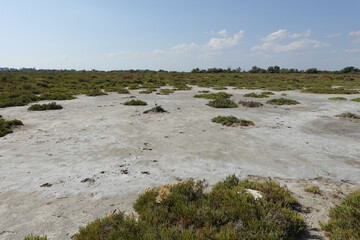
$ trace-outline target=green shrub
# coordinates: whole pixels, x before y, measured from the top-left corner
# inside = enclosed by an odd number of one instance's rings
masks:
[[[210,101],[210,102],[205,105],[207,105],[211,107],[218,108],[236,108],[239,106],[236,103],[229,99],[216,99],[212,101]]]
[[[355,99],[351,99],[351,101],[358,102],[360,102],[360,98],[353,98]]]
[[[208,90],[200,90],[202,91],[198,91],[198,93],[210,93],[210,91]]]
[[[153,92],[158,91],[155,89],[145,89],[147,90],[139,91],[140,94],[151,94]]]
[[[211,121],[214,122],[219,123],[223,125],[230,126],[247,126],[254,125],[254,123],[252,121],[243,119],[239,119],[233,116],[217,116],[219,117],[212,118]]]
[[[144,101],[140,100],[131,100],[126,102],[125,101],[124,105],[137,106],[144,106],[148,104]]]
[[[134,208],[138,215],[137,221],[134,217],[126,217],[123,213],[113,214],[101,219],[96,220],[85,227],[80,229],[78,233],[74,235],[74,240],[107,239],[150,239],[166,239],[199,240],[212,239],[216,240],[245,239],[253,240],[262,239],[272,240],[279,239],[294,239],[305,230],[305,225],[301,216],[291,208],[298,204],[288,190],[282,187],[278,183],[270,181],[261,183],[247,180],[241,181],[233,175],[215,185],[210,192],[204,193],[204,182],[190,180],[157,188],[149,189],[136,200]],[[245,189],[253,189],[261,192],[262,197],[256,199]]]
[[[330,99],[328,100],[341,101],[346,101],[347,99],[348,98],[340,97],[332,97],[327,99]]]
[[[315,194],[320,194],[320,188],[318,186],[314,185],[309,187],[304,188],[304,191],[307,192]]]
[[[33,234],[30,235],[25,237],[24,240],[47,240],[47,236],[41,236],[31,235]]]
[[[119,95],[120,94],[130,94],[129,90],[124,88],[122,88],[117,91]]]
[[[86,95],[89,96],[94,96],[109,95],[107,93],[97,90],[94,90],[86,92]]]
[[[219,92],[217,93],[200,94],[199,94],[192,96],[195,98],[214,99],[224,99],[229,98],[233,95],[223,92]]]
[[[360,119],[360,116],[356,114],[348,112],[345,112],[343,113],[335,116],[338,117],[339,117],[343,119]]]
[[[360,190],[359,190],[347,196],[337,205],[330,210],[329,214],[330,220],[326,223],[320,223],[323,230],[326,231],[326,235],[332,240],[340,240],[349,239],[353,240],[360,239]]]
[[[57,93],[46,93],[40,96],[39,99],[40,100],[71,100],[77,98],[72,95],[67,93],[55,92]]]
[[[12,128],[15,126],[19,126],[24,124],[19,120],[15,119],[16,120],[10,120],[8,121],[2,118],[1,114],[0,117],[0,137],[2,137],[8,134],[13,132]]]
[[[322,87],[319,87],[315,88],[308,88],[301,91],[301,92],[308,93],[326,94],[356,94],[360,92],[357,90],[346,89],[342,88],[338,88]]]
[[[267,103],[273,105],[294,105],[299,104],[299,102],[295,100],[288,99],[282,98],[278,98],[280,99],[272,99],[266,102]]]
[[[251,107],[249,108],[259,107],[263,106],[263,104],[259,102],[253,101],[243,101],[241,100],[237,103],[240,104],[245,107]]]
[[[163,113],[167,112],[167,111],[163,109],[161,105],[157,106],[154,107],[154,108],[147,110],[143,112],[144,114],[151,113]]]
[[[223,86],[216,86],[218,87],[213,87],[213,90],[227,90],[227,88]]]
[[[158,93],[155,94],[160,95],[169,95],[170,93],[174,93],[174,90],[172,89],[160,89]]]
[[[43,104],[36,104],[32,105],[27,109],[30,111],[37,111],[54,110],[59,110],[64,108],[60,105],[56,104],[56,102],[51,102],[53,103]]]
[[[271,95],[274,95],[274,93],[270,92],[263,92],[259,94],[257,94],[253,92],[251,93],[246,94],[242,95],[245,97],[260,98],[268,98],[270,94]]]

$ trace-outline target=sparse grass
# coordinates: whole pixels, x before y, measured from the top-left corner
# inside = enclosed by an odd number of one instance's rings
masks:
[[[340,88],[322,87],[317,87],[313,88],[308,88],[301,91],[301,92],[308,93],[325,94],[356,94],[360,92],[357,90],[347,89],[339,87]]]
[[[94,96],[109,95],[107,93],[97,90],[91,90],[93,91],[89,91],[85,94],[88,96]]]
[[[166,89],[160,89],[158,93],[155,94],[160,95],[169,95],[170,93],[174,93],[175,90],[173,89],[168,89],[164,88]]]
[[[202,91],[198,91],[198,93],[210,93],[210,91],[208,90],[200,90]]]
[[[298,204],[287,189],[282,187],[278,183],[271,181],[259,183],[247,180],[240,181],[237,177],[231,176],[215,185],[209,193],[203,193],[205,185],[203,181],[196,182],[189,180],[175,184],[158,188],[149,189],[136,200],[134,208],[138,215],[137,219],[126,216],[122,213],[112,214],[104,218],[95,220],[79,230],[74,236],[74,240],[107,239],[127,239],[132,240],[139,239],[148,240],[165,239],[198,240],[212,239],[216,240],[231,239],[247,239],[251,240],[264,239],[274,240],[279,239],[294,239],[306,229],[303,218],[291,208]],[[245,189],[252,189],[260,191],[264,197],[256,199],[250,194]]]
[[[1,114],[0,117],[0,137],[2,137],[8,134],[13,132],[12,128],[16,126],[19,126],[24,124],[19,120],[15,119],[16,120],[8,120],[8,121],[2,118]]]
[[[330,99],[328,100],[341,101],[346,101],[347,99],[348,98],[340,97],[332,97],[327,99]]]
[[[287,96],[287,94],[286,93],[282,93],[281,96]]]
[[[233,95],[231,94],[230,94],[223,92],[220,92],[216,93],[200,94],[194,95],[194,98],[198,98],[211,99],[224,99],[229,98]]]
[[[241,100],[237,103],[245,107],[251,107],[249,108],[259,107],[263,106],[263,104],[259,102],[253,101],[245,101]]]
[[[307,192],[315,194],[320,194],[320,188],[318,186],[314,185],[309,187],[304,188],[304,191]]]
[[[154,107],[154,108],[147,110],[143,112],[144,114],[151,113],[163,113],[168,112],[164,109],[163,109],[161,105],[157,106]]]
[[[227,90],[227,88],[223,86],[217,86],[213,87],[213,90]]]
[[[354,119],[360,119],[360,116],[356,114],[349,112],[345,112],[343,113],[335,116],[338,117],[339,117],[343,119],[351,119],[349,120]]]
[[[124,88],[122,88],[117,91],[119,95],[120,94],[130,94],[129,90]]]
[[[56,104],[56,102],[51,102],[53,103],[43,104],[35,104],[31,105],[28,109],[30,111],[38,111],[55,110],[59,110],[64,108],[60,105]]]
[[[144,90],[138,92],[141,94],[152,94],[150,93],[155,92],[158,90],[154,89],[148,89]]]
[[[276,105],[294,105],[299,104],[299,102],[295,100],[282,98],[277,98],[279,99],[272,99],[266,102],[267,104]]]
[[[330,210],[329,214],[330,220],[326,223],[320,223],[323,230],[326,231],[326,235],[332,240],[343,240],[347,239],[356,240],[360,239],[360,190],[359,190],[347,196],[337,205]]]
[[[269,91],[265,91],[265,92],[260,93],[263,95],[276,95],[274,93]]]
[[[148,104],[144,101],[140,100],[129,100],[131,101],[127,101],[123,104],[125,105],[132,106],[144,106]]]
[[[270,94],[271,95],[274,95],[274,93],[270,92],[263,92],[259,94],[257,94],[253,92],[251,93],[246,94],[242,95],[245,97],[260,98],[268,98]]]
[[[47,236],[42,236],[32,235],[32,234],[27,236],[23,239],[26,240],[47,240]]]
[[[252,121],[243,119],[239,119],[233,116],[217,116],[219,117],[212,118],[211,121],[214,122],[219,123],[223,125],[230,126],[253,126],[254,124]]]
[[[360,102],[360,98],[353,98],[355,99],[351,99],[351,101],[358,102]]]
[[[210,102],[205,105],[207,105],[211,107],[218,108],[237,108],[238,106],[235,102],[229,99],[216,99],[212,101],[210,101]]]

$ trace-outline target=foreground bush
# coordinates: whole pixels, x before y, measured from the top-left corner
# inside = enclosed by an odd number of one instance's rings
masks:
[[[31,111],[37,111],[54,110],[59,110],[64,108],[60,105],[56,104],[56,102],[51,102],[53,103],[43,104],[35,104],[29,107],[28,110]]]
[[[199,94],[192,96],[195,98],[213,99],[224,99],[229,98],[233,95],[223,92],[220,92],[216,93],[211,93]]]
[[[106,239],[172,239],[194,240],[201,239],[215,239],[219,240],[234,239],[247,239],[251,240],[264,239],[270,240],[281,239],[294,239],[297,235],[305,230],[305,226],[302,217],[292,209],[297,203],[288,190],[282,187],[278,183],[271,181],[261,183],[247,180],[241,181],[234,175],[215,185],[210,192],[204,193],[204,182],[185,181],[175,184],[149,189],[136,200],[134,208],[138,215],[138,221],[133,217],[126,217],[123,213],[113,214],[101,219],[96,220],[80,230],[74,237],[75,240]],[[259,190],[262,196],[255,198],[247,189]]]
[[[282,98],[278,98],[280,99],[272,99],[266,102],[267,103],[273,105],[294,105],[299,104],[299,102],[295,100],[288,99]]]
[[[263,92],[259,94],[257,94],[253,92],[251,93],[246,94],[242,95],[245,97],[260,98],[268,98],[270,94],[271,95],[274,95],[274,93],[270,92]]]
[[[356,114],[348,112],[345,112],[343,113],[335,116],[338,117],[339,117],[343,119],[351,119],[349,120],[354,119],[360,119],[360,116]]]
[[[233,116],[217,116],[219,117],[212,118],[211,121],[214,122],[219,123],[223,125],[230,126],[247,126],[254,125],[254,123],[252,121],[243,119],[239,119]]]
[[[243,101],[241,100],[237,103],[240,104],[245,107],[251,107],[249,108],[259,107],[263,106],[263,104],[259,102],[253,101]]]
[[[351,99],[351,101],[358,102],[360,102],[360,98],[353,98],[355,99]]]
[[[144,114],[151,113],[163,113],[168,112],[164,109],[163,109],[161,105],[157,106],[154,107],[154,108],[147,110],[143,112]]]
[[[360,239],[360,190],[359,190],[349,195],[344,199],[340,203],[330,210],[329,215],[330,219],[327,224],[321,223],[320,224],[322,228],[326,233],[330,239],[335,240],[340,240],[349,239],[353,240]]]
[[[16,120],[18,119],[8,121],[2,118],[1,114],[0,116],[0,137],[2,137],[8,134],[13,132],[12,128],[16,126],[19,126],[24,124],[19,120]]]
[[[215,99],[214,101],[210,101],[210,102],[205,105],[207,105],[211,107],[218,108],[237,108],[238,106],[235,102],[229,99]]]
[[[125,102],[124,105],[137,106],[145,106],[148,104],[144,101],[140,100],[132,100]]]

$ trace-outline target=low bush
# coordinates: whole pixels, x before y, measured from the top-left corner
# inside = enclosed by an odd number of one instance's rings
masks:
[[[91,91],[86,92],[86,95],[89,96],[94,96],[109,95],[106,93],[101,91],[95,90]]]
[[[227,88],[223,86],[217,86],[212,88],[214,89],[212,90],[227,90]]]
[[[23,124],[20,120],[14,119],[16,120],[8,120],[8,121],[2,118],[1,114],[0,117],[0,137],[2,137],[8,134],[13,132],[13,127],[23,125]]]
[[[223,92],[219,92],[217,93],[200,94],[199,94],[192,96],[195,98],[214,99],[226,99],[231,97],[233,95]]]
[[[360,190],[359,190],[347,196],[337,205],[330,210],[329,214],[330,220],[326,224],[319,222],[323,230],[326,231],[326,235],[332,240],[340,240],[349,239],[353,240],[360,239]]]
[[[171,89],[160,89],[158,93],[155,94],[160,95],[169,95],[170,93],[174,93],[175,90]]]
[[[151,113],[163,113],[167,112],[167,111],[163,109],[161,105],[157,106],[154,107],[154,108],[147,110],[143,112],[144,114]]]
[[[343,119],[360,119],[360,116],[356,114],[349,112],[345,112],[343,113],[335,116],[338,117],[339,117]]]
[[[307,192],[315,194],[320,194],[320,188],[318,186],[314,185],[309,187],[304,188],[304,191]]]
[[[72,95],[67,93],[57,92],[53,93],[48,93],[42,94],[39,98],[39,100],[71,100],[77,98]]]
[[[274,93],[270,92],[263,92],[259,94],[257,94],[253,92],[251,93],[246,94],[242,95],[245,97],[260,98],[268,98],[270,94],[271,95],[274,95]]]
[[[357,90],[348,89],[340,88],[335,88],[325,87],[323,88],[308,88],[301,91],[301,92],[308,93],[326,94],[356,94],[360,92]]]
[[[122,88],[117,91],[119,95],[120,94],[130,94],[129,90],[125,88]]]
[[[353,98],[355,99],[351,99],[351,101],[358,102],[360,102],[360,98]]]
[[[27,236],[23,239],[26,240],[47,240],[47,236],[40,236],[32,235],[32,234]]]
[[[216,99],[212,101],[210,101],[210,102],[205,105],[207,105],[211,107],[218,108],[237,108],[238,106],[235,102],[229,99]]]
[[[76,240],[105,239],[167,239],[198,240],[212,239],[216,240],[231,239],[247,239],[251,240],[262,239],[294,239],[306,229],[303,219],[296,211],[292,210],[294,206],[298,204],[287,189],[272,181],[264,182],[255,182],[247,180],[240,181],[236,176],[229,176],[223,181],[216,184],[210,192],[204,193],[205,182],[201,181],[197,182],[190,180],[157,188],[148,189],[145,193],[140,195],[134,204],[134,208],[139,218],[125,216],[123,213],[112,214],[102,219],[98,219],[82,228],[72,237]],[[247,189],[259,191],[261,196],[256,198]]]
[[[208,90],[200,90],[202,91],[198,91],[198,93],[210,93],[210,91]]]
[[[150,88],[152,89],[148,89],[140,91],[138,92],[141,94],[152,94],[150,93],[154,92],[158,90],[154,89]]]
[[[241,100],[237,103],[245,107],[251,107],[249,108],[259,107],[263,106],[263,104],[259,102],[253,101],[245,101]]]
[[[135,106],[145,106],[148,104],[144,101],[140,100],[132,100],[125,102],[124,105]]]
[[[243,119],[239,119],[233,116],[217,116],[219,117],[212,118],[211,121],[214,122],[219,123],[223,125],[230,126],[251,126],[255,124],[252,121]]]
[[[327,99],[330,99],[328,100],[341,101],[346,101],[347,99],[348,98],[340,97],[332,97]]]
[[[277,99],[272,99],[266,102],[267,104],[276,105],[294,105],[299,104],[299,102],[295,100],[287,99],[283,98],[279,98]]]
[[[53,103],[43,104],[36,104],[32,105],[27,109],[30,111],[37,111],[54,110],[59,110],[64,108],[60,105],[56,104],[56,102],[51,102]]]

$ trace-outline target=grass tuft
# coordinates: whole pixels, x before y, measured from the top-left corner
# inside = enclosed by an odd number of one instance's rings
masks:
[[[347,99],[348,98],[340,97],[332,97],[327,99],[330,99],[328,100],[341,101],[346,101]]]
[[[253,126],[254,124],[252,121],[243,119],[239,119],[233,116],[217,116],[219,117],[212,118],[211,121],[217,123],[219,123],[226,126]]]
[[[263,92],[259,94],[257,94],[253,92],[251,93],[246,94],[242,95],[245,97],[260,98],[268,98],[270,94],[271,95],[274,95],[274,93],[270,92]]]
[[[353,98],[355,99],[351,99],[351,101],[358,102],[360,102],[360,98]]]
[[[245,107],[251,107],[249,108],[259,107],[263,106],[263,104],[259,102],[253,101],[245,101],[241,100],[237,103]]]
[[[343,113],[335,116],[338,117],[339,117],[343,119],[351,119],[349,120],[354,119],[360,119],[360,116],[356,114],[349,112],[345,112]]]
[[[168,112],[164,109],[163,109],[161,105],[157,106],[154,107],[154,108],[147,110],[143,112],[144,114],[151,113],[164,113]]]
[[[30,111],[38,111],[55,110],[59,110],[64,108],[60,105],[56,104],[56,102],[51,102],[53,103],[43,104],[35,104],[31,105],[28,109]]]
[[[318,186],[314,185],[309,187],[304,188],[304,191],[307,192],[315,194],[320,194],[320,188]]]
[[[124,105],[133,106],[145,106],[148,104],[144,101],[140,100],[132,100],[125,102]]]
[[[233,95],[223,92],[220,92],[216,93],[200,94],[194,95],[194,98],[198,98],[211,99],[215,99],[213,100],[220,99],[226,99],[231,97]]]
[[[299,102],[295,100],[287,99],[283,98],[279,98],[277,99],[272,99],[266,102],[267,103],[273,105],[294,105],[299,104]]]
[[[210,102],[205,105],[207,105],[211,107],[218,108],[237,108],[238,106],[235,102],[229,99],[216,99],[212,101],[210,101]]]
[[[31,235],[26,236],[24,239],[25,240],[47,240],[47,236],[39,236],[31,234]]]
[[[20,120],[14,119],[16,120],[8,120],[8,121],[2,118],[1,114],[0,116],[0,137],[2,137],[13,132],[13,127],[18,126],[24,125],[23,124]]]

